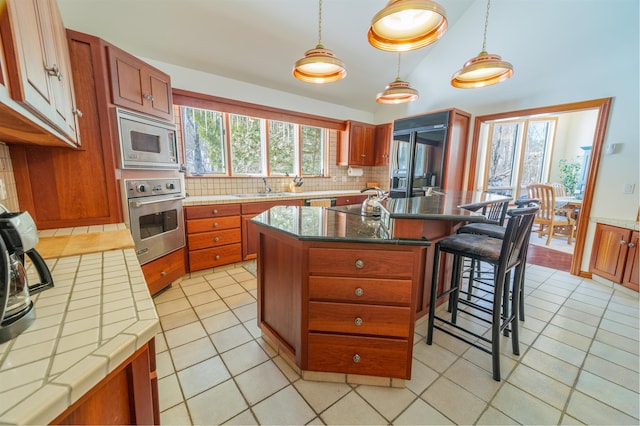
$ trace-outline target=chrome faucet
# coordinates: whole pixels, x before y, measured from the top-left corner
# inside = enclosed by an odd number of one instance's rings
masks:
[[[264,185],[264,191],[265,193],[269,193],[273,190],[268,186],[267,182],[266,177],[264,177],[262,178]]]

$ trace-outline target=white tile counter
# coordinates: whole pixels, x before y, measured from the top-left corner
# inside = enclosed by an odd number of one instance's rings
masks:
[[[0,424],[48,424],[156,335],[160,328],[157,314],[134,250],[126,248],[47,260],[54,282],[54,287],[34,296],[36,320],[28,329],[17,337],[0,345]],[[83,232],[95,232],[97,228],[91,227]],[[83,231],[73,227],[73,231],[61,231],[75,233]],[[30,267],[28,273],[30,277],[36,271]]]
[[[589,219],[591,222],[598,223],[615,226],[636,231],[640,230],[640,222],[636,221],[619,219],[615,219],[599,217],[593,217]]]

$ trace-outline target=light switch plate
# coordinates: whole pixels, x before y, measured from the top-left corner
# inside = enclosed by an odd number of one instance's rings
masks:
[[[634,191],[635,184],[624,184],[623,189],[623,193],[626,194],[632,194]]]

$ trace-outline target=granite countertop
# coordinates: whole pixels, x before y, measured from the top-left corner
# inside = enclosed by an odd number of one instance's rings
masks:
[[[94,245],[86,248],[84,253],[46,259],[56,286],[34,296],[36,320],[28,329],[17,337],[0,345],[0,424],[48,424],[92,388],[137,350],[153,338],[159,330],[159,320],[134,250],[130,247],[117,248]],[[110,231],[128,246],[128,242],[121,238],[125,224],[118,224],[39,232],[40,238],[68,235],[72,244],[74,235],[81,236],[90,233],[102,233],[104,243],[108,245]],[[32,267],[26,271],[32,283],[37,279]]]
[[[183,201],[183,206],[189,206],[213,204],[225,204],[251,202],[266,201],[272,201],[294,199],[303,199],[320,198],[355,195],[361,195],[360,190],[355,189],[353,190],[339,190],[292,192],[273,192],[267,195],[252,194],[244,194],[234,195],[230,194],[222,195],[192,196],[186,197]]]
[[[594,223],[598,223],[615,226],[627,229],[638,231],[640,230],[640,221],[627,220],[610,218],[597,217],[593,217],[589,220]]]

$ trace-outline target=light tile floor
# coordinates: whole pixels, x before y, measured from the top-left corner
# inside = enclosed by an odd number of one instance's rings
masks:
[[[492,380],[490,355],[437,331],[431,346],[425,344],[426,320],[420,320],[416,325],[412,379],[405,382],[405,389],[305,381],[263,340],[256,323],[256,279],[239,264],[229,267],[190,274],[155,298],[163,332],[156,336],[161,424],[296,424],[611,424],[639,424],[639,295],[619,286],[612,287],[540,266],[528,265],[526,288],[526,321],[521,323],[521,356],[513,356],[507,337],[503,343],[502,382]]]

